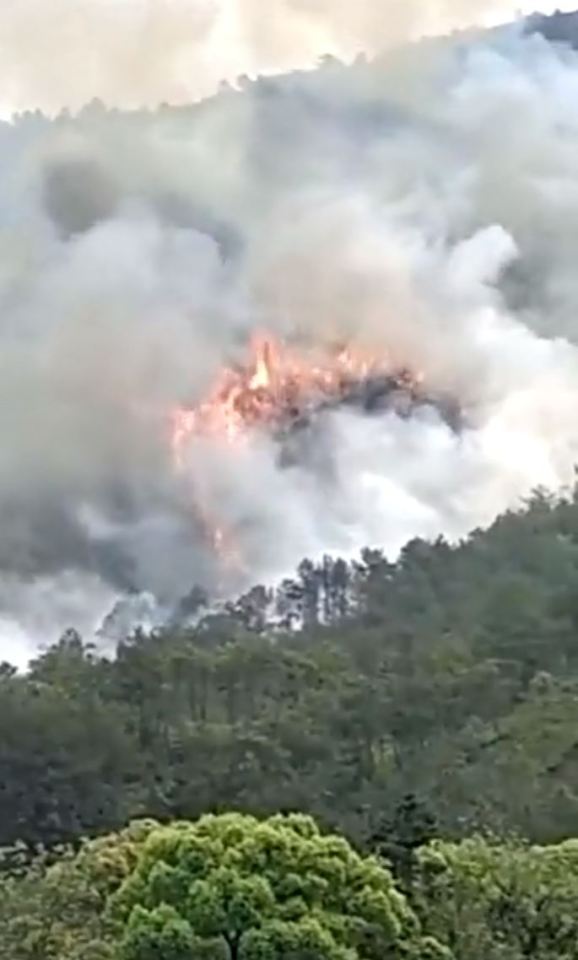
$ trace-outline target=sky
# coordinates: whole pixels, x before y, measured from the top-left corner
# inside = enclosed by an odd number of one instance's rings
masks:
[[[363,50],[371,54],[397,42],[474,23],[493,24],[536,9],[533,0],[341,0],[205,0],[3,0],[0,29],[0,112],[5,118],[18,111],[38,108],[52,115],[65,107],[75,111],[96,97],[110,106],[129,107],[186,102],[211,94],[223,79],[234,81],[239,75],[276,72],[309,65],[326,52],[348,59]],[[539,3],[540,10],[572,9],[577,0]]]

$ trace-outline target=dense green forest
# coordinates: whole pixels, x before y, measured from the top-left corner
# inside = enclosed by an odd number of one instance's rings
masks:
[[[38,657],[22,675],[5,663],[0,670],[0,842],[3,846],[0,957],[80,960],[215,957],[261,958],[454,957],[458,960],[578,957],[578,822],[578,494],[557,500],[539,492],[520,513],[509,513],[460,544],[411,542],[395,564],[370,549],[356,562],[303,563],[295,577],[272,591],[260,586],[217,613],[205,610],[201,593],[193,589],[181,621],[196,611],[194,626],[175,625],[157,634],[137,633],[121,643],[115,659],[105,659],[73,632]],[[217,902],[238,896],[241,921],[236,942]],[[257,883],[268,857],[285,878]],[[241,844],[243,854],[231,853],[231,876],[222,860],[230,845]],[[294,833],[320,849],[299,853]],[[268,830],[284,835],[256,853]],[[201,915],[191,915],[190,884]],[[269,917],[266,933],[254,919]]]
[[[55,844],[116,829],[133,817],[193,818],[207,811],[239,810],[259,814],[299,809],[360,842],[393,820],[409,794],[439,835],[454,839],[484,828],[550,843],[578,833],[578,496],[558,502],[538,494],[523,512],[504,515],[486,532],[476,532],[463,544],[411,542],[394,565],[377,552],[367,551],[358,563],[303,563],[296,578],[281,585],[275,595],[259,587],[218,614],[201,616],[196,626],[132,636],[120,644],[116,659],[104,659],[72,632],[34,661],[25,675],[3,665],[0,680],[0,843]]]

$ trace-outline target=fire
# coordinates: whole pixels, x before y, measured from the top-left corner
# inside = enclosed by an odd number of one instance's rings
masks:
[[[265,390],[271,387],[275,362],[272,342],[266,339],[261,340],[257,339],[253,341],[255,360],[255,371],[249,382],[249,388],[254,391],[261,389]]]
[[[226,567],[241,568],[242,560],[232,531],[226,529],[215,518],[216,512],[211,505],[210,492],[196,485],[193,455],[195,439],[208,438],[220,444],[233,447],[247,442],[260,431],[280,430],[320,407],[344,398],[357,386],[373,380],[391,382],[413,390],[417,381],[404,372],[394,376],[387,357],[371,354],[359,348],[347,347],[322,351],[299,351],[266,335],[255,335],[250,344],[248,364],[238,368],[226,367],[221,370],[205,398],[196,407],[179,407],[172,413],[171,443],[174,461],[178,471],[185,475],[194,499],[195,511],[208,540]]]
[[[176,462],[182,467],[186,448],[195,437],[208,436],[228,444],[241,442],[258,429],[276,427],[331,399],[338,399],[347,389],[348,385],[387,372],[387,364],[365,355],[363,351],[346,348],[319,356],[305,355],[264,335],[258,335],[251,340],[249,364],[241,369],[224,368],[205,399],[195,408],[179,408],[173,412],[172,446]]]

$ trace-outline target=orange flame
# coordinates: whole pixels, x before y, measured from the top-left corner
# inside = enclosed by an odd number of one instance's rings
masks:
[[[258,334],[250,342],[250,359],[246,366],[238,369],[224,368],[219,374],[204,400],[194,408],[181,407],[173,411],[171,441],[174,461],[179,471],[185,472],[186,455],[195,439],[208,437],[230,446],[245,442],[251,435],[264,428],[279,427],[322,403],[341,397],[351,385],[373,376],[387,375],[392,369],[387,357],[378,358],[359,348],[347,347],[322,353],[302,353],[263,334]],[[214,548],[229,566],[240,566],[241,560],[232,533],[213,520],[213,511],[206,506],[206,497],[197,496],[197,512]],[[188,478],[194,484],[194,476]]]
[[[387,364],[378,362],[361,351],[348,348],[319,357],[303,356],[265,336],[260,335],[253,338],[250,351],[251,359],[247,367],[241,370],[226,368],[219,374],[207,397],[195,409],[179,408],[173,412],[172,446],[177,464],[182,465],[186,446],[196,436],[212,436],[230,444],[241,441],[249,433],[265,426],[279,424],[286,418],[305,411],[317,402],[338,397],[350,383],[387,370]]]

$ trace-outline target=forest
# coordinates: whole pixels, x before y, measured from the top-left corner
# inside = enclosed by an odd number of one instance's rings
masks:
[[[210,611],[201,592],[193,589],[179,622],[158,633],[137,632],[120,643],[116,658],[105,658],[72,630],[19,673],[7,662],[0,670],[0,838],[1,850],[0,957],[80,960],[219,957],[258,958],[452,957],[456,960],[578,957],[578,810],[578,492],[559,499],[538,491],[521,511],[508,513],[460,543],[411,541],[394,564],[369,548],[355,563],[329,558],[318,564],[307,561],[275,591],[260,585],[218,612]]]

